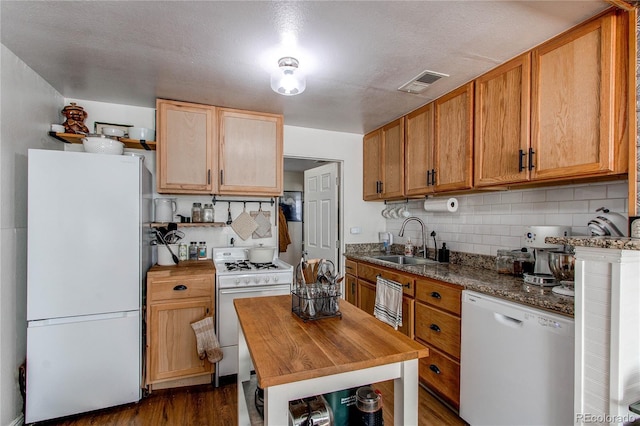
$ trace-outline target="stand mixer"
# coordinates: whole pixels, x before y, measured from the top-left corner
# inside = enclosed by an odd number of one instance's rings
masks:
[[[555,278],[560,282],[560,286],[553,287],[552,292],[558,294],[571,297],[575,296],[574,287],[575,258],[573,253],[565,252],[548,252],[549,267]]]
[[[529,226],[525,228],[525,246],[533,250],[535,260],[534,273],[524,273],[524,279],[525,283],[546,287],[558,286],[556,280],[549,265],[549,253],[560,251],[564,249],[563,245],[545,243],[545,238],[548,237],[570,236],[571,227],[566,226]]]

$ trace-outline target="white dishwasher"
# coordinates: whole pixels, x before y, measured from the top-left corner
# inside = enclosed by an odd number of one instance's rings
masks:
[[[465,290],[462,294],[461,363],[460,392],[460,416],[472,426],[523,425],[549,426],[574,424],[573,413],[574,369],[574,323],[573,319],[482,294]]]

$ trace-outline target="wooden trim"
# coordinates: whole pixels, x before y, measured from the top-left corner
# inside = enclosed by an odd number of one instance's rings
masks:
[[[628,138],[629,155],[628,182],[628,216],[634,216],[638,215],[637,203],[638,197],[638,166],[638,151],[637,147],[638,141],[636,104],[637,100],[637,77],[636,73],[637,59],[637,37],[636,32],[638,23],[637,22],[638,15],[637,10],[634,8],[629,11],[628,28],[629,45],[628,48],[628,100],[628,129],[629,133]],[[615,3],[618,1],[609,1]]]
[[[624,10],[628,12],[631,12],[636,10],[636,6],[624,0],[604,0],[608,3],[616,7]]]

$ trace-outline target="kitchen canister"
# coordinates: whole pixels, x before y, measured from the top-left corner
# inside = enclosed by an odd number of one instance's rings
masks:
[[[171,266],[176,264],[173,258],[172,253],[177,256],[179,252],[179,244],[168,244],[170,245],[158,244],[157,247],[157,264],[163,266]]]
[[[355,417],[351,423],[364,426],[383,426],[384,424],[383,418],[382,401],[381,395],[370,386],[364,386],[357,389],[356,394],[356,409],[354,415]]]
[[[174,215],[177,209],[176,198],[157,198],[154,201],[155,205],[155,209],[154,222],[174,222]]]

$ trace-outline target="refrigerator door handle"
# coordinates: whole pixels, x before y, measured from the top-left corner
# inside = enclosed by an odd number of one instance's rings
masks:
[[[131,311],[92,315],[67,317],[51,319],[28,321],[28,327],[41,327],[55,325],[74,323],[83,322],[105,320],[117,318],[123,318],[139,316],[141,312],[137,311]]]

